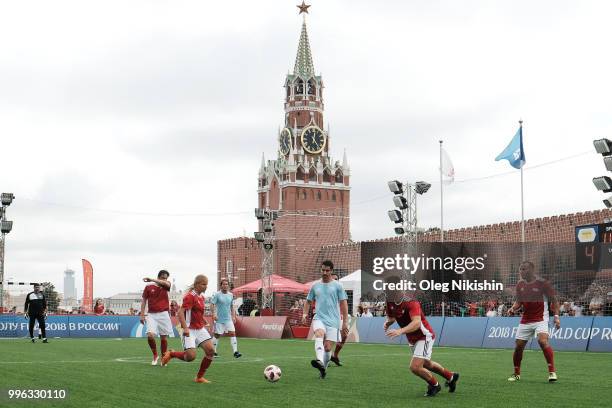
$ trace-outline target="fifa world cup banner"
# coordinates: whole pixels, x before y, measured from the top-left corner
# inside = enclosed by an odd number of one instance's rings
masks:
[[[603,352],[612,352],[612,317],[608,316],[598,316],[593,318],[593,324],[590,333],[588,351]]]
[[[83,271],[83,278],[84,286],[82,304],[83,308],[86,313],[91,313],[93,309],[93,268],[90,262],[86,259],[82,259]]]

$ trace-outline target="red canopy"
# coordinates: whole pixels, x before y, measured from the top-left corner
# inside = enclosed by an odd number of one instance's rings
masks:
[[[272,291],[275,292],[302,293],[308,293],[310,288],[311,287],[278,275],[272,274]],[[238,294],[249,292],[256,292],[260,290],[262,286],[261,283],[262,283],[261,279],[257,279],[257,280],[233,289],[231,293]]]

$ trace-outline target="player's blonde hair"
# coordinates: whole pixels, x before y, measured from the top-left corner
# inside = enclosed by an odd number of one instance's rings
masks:
[[[188,288],[189,291],[194,289],[196,284],[199,282],[206,281],[206,283],[208,283],[208,279],[206,275],[200,274],[195,276],[193,284]]]

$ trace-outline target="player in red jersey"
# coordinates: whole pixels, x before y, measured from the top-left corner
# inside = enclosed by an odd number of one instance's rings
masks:
[[[161,345],[161,352],[162,356],[167,350],[167,338],[172,332],[172,325],[169,314],[169,302],[168,293],[171,287],[171,283],[167,280],[169,276],[169,272],[165,270],[158,271],[157,279],[145,277],[143,281],[149,283],[143,291],[140,312],[140,320],[143,325],[146,320],[147,334],[147,340],[153,354],[153,359],[151,365],[157,365],[158,361],[158,356],[156,347],[155,336],[159,334]],[[145,318],[145,310],[148,305],[148,312]]]
[[[387,294],[386,312],[387,318],[384,324],[384,329],[388,337],[393,338],[405,334],[413,352],[410,367],[411,372],[426,381],[429,385],[425,396],[433,398],[442,388],[432,373],[432,371],[446,379],[445,385],[449,388],[449,392],[454,392],[459,378],[459,373],[449,371],[438,363],[431,360],[432,351],[435,335],[422,310],[419,302],[415,300],[405,301],[401,292],[396,290],[389,290]],[[389,327],[395,322],[399,323],[400,329],[389,330]],[[398,283],[399,279],[393,277],[388,279],[386,283]]]
[[[515,349],[513,354],[514,374],[508,378],[508,381],[520,381],[520,369],[523,351],[528,341],[535,335],[547,361],[549,376],[549,382],[557,382],[557,376],[555,371],[553,350],[549,343],[548,321],[549,317],[548,305],[550,302],[554,315],[554,324],[556,328],[560,329],[559,306],[554,290],[548,281],[538,278],[535,274],[535,265],[529,261],[523,261],[518,268],[521,278],[516,287],[516,300],[513,305],[508,311],[508,315],[512,315],[523,306],[523,314],[517,332]]]
[[[214,348],[211,336],[205,327],[206,323],[204,317],[205,306],[204,297],[208,282],[208,278],[204,275],[196,275],[193,285],[189,288],[188,293],[184,296],[182,305],[179,309],[178,316],[183,332],[183,346],[185,351],[181,352],[177,352],[170,350],[163,355],[162,364],[166,364],[173,358],[177,358],[187,362],[192,361],[197,357],[197,347],[201,347],[204,351],[205,355],[201,362],[200,368],[194,381],[197,383],[209,383],[210,381],[204,378],[204,374],[212,362],[214,357]]]

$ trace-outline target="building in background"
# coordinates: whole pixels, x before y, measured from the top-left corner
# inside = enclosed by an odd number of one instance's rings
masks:
[[[325,127],[324,116],[324,85],[321,75],[316,75],[311,51],[305,19],[301,29],[293,72],[288,73],[284,81],[283,125],[271,140],[277,142],[277,155],[275,159],[266,161],[263,156],[257,176],[258,184],[257,208],[278,211],[278,217],[275,221],[274,273],[301,282],[310,281],[320,274],[317,265],[319,250],[322,246],[346,243],[350,241],[349,216],[350,188],[349,183],[350,171],[345,151],[340,161],[332,156],[330,126]],[[223,276],[229,279],[232,286],[239,286],[261,277],[262,256],[260,246],[253,238],[241,237],[218,241],[218,282]]]
[[[62,305],[64,309],[70,310],[73,308],[78,307],[77,297],[77,293],[75,277],[75,271],[69,269],[64,270],[63,293],[63,300]]]

